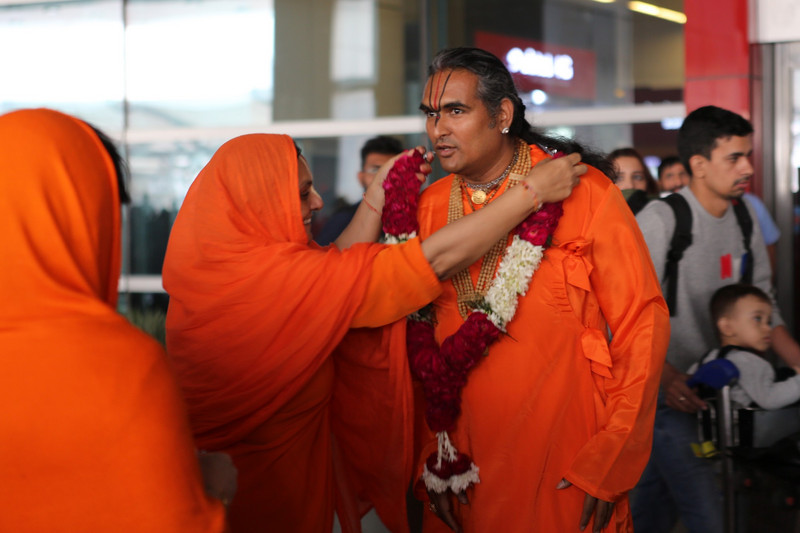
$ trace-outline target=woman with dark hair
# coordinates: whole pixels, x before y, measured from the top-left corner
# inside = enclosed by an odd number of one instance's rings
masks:
[[[650,200],[658,198],[660,193],[658,184],[653,177],[639,152],[633,148],[620,148],[611,152],[607,157],[608,161],[613,165],[616,185],[620,188],[635,215]]]

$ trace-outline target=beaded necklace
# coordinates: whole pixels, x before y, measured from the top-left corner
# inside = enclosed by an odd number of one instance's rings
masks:
[[[511,161],[500,176],[489,182],[476,184],[474,183],[468,183],[463,178],[459,178],[462,188],[473,190],[471,194],[466,194],[473,211],[475,210],[474,204],[481,205],[490,200],[494,196],[498,189],[494,188],[503,181],[508,175],[518,160],[519,151],[515,150],[514,154]],[[489,193],[486,191],[492,191]]]
[[[483,258],[478,279],[474,285],[468,268],[457,273],[452,279],[457,295],[458,310],[463,319],[466,319],[474,307],[474,303],[482,299],[493,277],[498,265],[508,245],[508,237],[503,237],[495,243]],[[512,167],[509,167],[509,177],[506,189],[509,189],[518,184],[521,178],[531,170],[530,147],[522,140],[518,138]],[[448,224],[464,216],[464,195],[459,178],[453,178],[448,208]],[[470,203],[471,208],[475,211],[475,206]]]

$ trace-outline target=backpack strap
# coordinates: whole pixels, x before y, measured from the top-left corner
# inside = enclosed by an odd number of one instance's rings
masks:
[[[753,274],[753,256],[750,245],[753,231],[753,222],[746,205],[743,199],[733,199],[732,203],[735,215],[743,235],[743,242],[746,253],[743,258],[740,282],[747,284],[752,284]]]
[[[675,316],[677,312],[677,296],[678,266],[685,250],[692,244],[692,214],[688,202],[681,194],[671,194],[660,199],[667,203],[673,211],[676,221],[675,229],[670,244],[670,248],[667,253],[664,278],[667,282],[666,300],[671,316]]]

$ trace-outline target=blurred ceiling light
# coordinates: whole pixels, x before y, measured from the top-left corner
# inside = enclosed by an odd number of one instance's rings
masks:
[[[545,91],[538,89],[531,91],[531,100],[534,105],[542,105],[547,101],[548,97],[547,93]]]
[[[594,0],[595,2],[600,3],[613,3],[616,1],[614,0]]]
[[[687,19],[685,14],[680,12],[668,9],[651,4],[639,1],[631,1],[627,3],[630,10],[639,13],[656,17],[681,24],[685,24]]]

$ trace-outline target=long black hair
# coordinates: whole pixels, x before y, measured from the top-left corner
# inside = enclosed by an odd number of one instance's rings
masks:
[[[113,140],[101,130],[90,123],[85,123],[91,128],[100,140],[111,159],[114,166],[118,185],[118,191],[119,199],[121,204],[130,204],[131,198],[128,192],[127,185],[129,174],[129,168],[125,160],[122,156]]]
[[[457,47],[443,50],[436,54],[428,69],[428,75],[431,76],[438,72],[454,69],[466,70],[476,75],[478,79],[478,96],[486,107],[490,117],[497,117],[503,99],[512,101],[514,111],[509,133],[522,139],[529,144],[538,144],[549,149],[570,153],[581,153],[582,161],[598,169],[612,179],[614,175],[613,167],[601,153],[589,149],[574,141],[563,137],[546,135],[531,125],[525,117],[525,107],[519,95],[510,73],[500,59],[485,50],[472,47]]]

